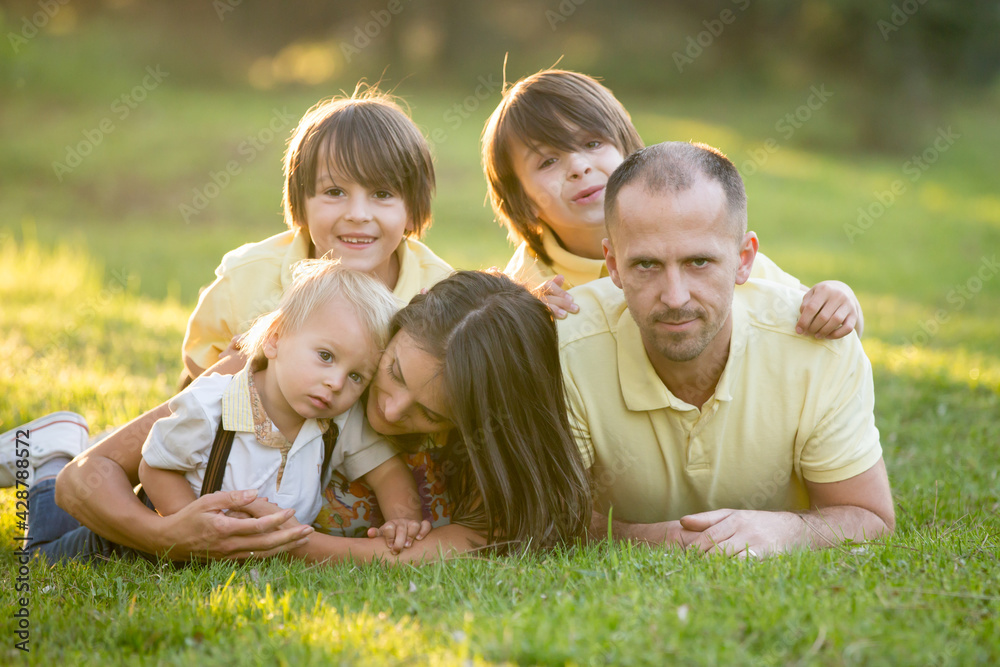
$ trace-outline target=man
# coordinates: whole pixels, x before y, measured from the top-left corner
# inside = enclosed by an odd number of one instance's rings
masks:
[[[892,499],[873,415],[872,369],[854,333],[839,340],[819,340],[795,334],[802,293],[776,283],[748,280],[758,245],[756,234],[747,231],[746,198],[741,178],[732,163],[716,150],[702,145],[663,143],[632,154],[614,173],[606,186],[605,207],[608,236],[603,245],[610,277],[572,290],[581,314],[559,322],[560,349],[571,414],[586,462],[592,466],[596,510],[591,533],[600,538],[611,527],[612,537],[678,544],[707,551],[755,557],[799,547],[820,548],[848,541],[862,541],[894,530]]]

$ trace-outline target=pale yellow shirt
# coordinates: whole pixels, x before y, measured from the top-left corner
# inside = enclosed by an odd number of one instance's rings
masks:
[[[550,228],[543,227],[541,240],[544,248],[552,260],[552,264],[546,264],[532,251],[526,242],[522,242],[513,255],[504,271],[507,276],[533,290],[546,281],[560,274],[565,278],[563,288],[568,290],[609,275],[604,259],[593,259],[575,255],[564,249]],[[798,288],[800,284],[798,279],[783,271],[769,258],[758,251],[751,273],[751,277],[770,280],[793,287]]]
[[[332,470],[337,470],[350,480],[363,476],[396,454],[395,449],[366,423],[364,405],[359,401],[346,412],[333,418],[340,430],[328,469],[321,470],[325,452],[323,437],[326,425],[311,418],[304,422],[288,453],[283,472],[283,483],[278,484],[278,473],[282,463],[281,450],[260,444],[255,433],[247,366],[237,375],[204,374],[169,401],[171,415],[155,422],[142,448],[142,455],[147,464],[160,469],[183,472],[196,496],[200,494],[206,469],[220,419],[224,428],[234,432],[232,447],[223,477],[221,490],[257,489],[260,497],[266,497],[281,507],[294,509],[299,523],[311,524],[318,514],[323,501],[322,494]]]
[[[231,339],[246,332],[257,317],[277,308],[284,290],[292,283],[292,265],[309,257],[309,236],[298,228],[281,233],[259,242],[244,245],[226,254],[216,272],[216,279],[201,292],[198,303],[189,320],[182,352],[202,368],[207,368],[217,361],[220,353],[229,346]],[[400,271],[393,293],[403,305],[422,289],[430,288],[454,270],[420,241],[405,238],[396,250]]]
[[[855,333],[834,342],[794,334],[802,292],[772,282],[751,280],[735,293],[732,312],[733,330],[728,361],[712,397],[699,409],[675,397],[658,377],[645,352],[638,327],[626,307],[622,291],[606,278],[572,291],[581,313],[558,322],[561,358],[571,419],[585,463],[592,468],[596,510],[628,522],[647,523],[677,519],[686,514],[722,508],[794,510],[809,508],[804,480],[822,483],[846,480],[868,470],[880,459],[881,449],[873,415],[874,399],[871,366]]]

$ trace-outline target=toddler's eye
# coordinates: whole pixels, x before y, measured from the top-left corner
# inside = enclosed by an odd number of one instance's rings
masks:
[[[333,356],[330,352],[325,350],[321,350],[318,354],[321,360],[325,362],[329,362],[333,360]]]
[[[363,384],[364,380],[363,376],[356,372],[353,372],[348,375],[350,379],[357,384]]]

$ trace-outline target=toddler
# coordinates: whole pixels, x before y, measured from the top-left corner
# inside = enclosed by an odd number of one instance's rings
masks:
[[[259,319],[244,338],[244,350],[251,361],[237,375],[203,375],[170,402],[172,415],[155,423],[143,448],[139,474],[144,490],[160,515],[173,514],[203,493],[218,490],[204,485],[212,470],[210,458],[219,429],[233,432],[231,449],[220,480],[222,490],[257,489],[259,495],[284,508],[294,508],[297,521],[310,525],[318,514],[331,467],[352,479],[363,477],[376,494],[387,520],[399,535],[399,545],[426,536],[431,524],[422,520],[416,488],[408,468],[385,441],[366,428],[360,398],[376,370],[397,304],[381,281],[328,260],[307,260],[295,266],[293,281],[276,311]]]

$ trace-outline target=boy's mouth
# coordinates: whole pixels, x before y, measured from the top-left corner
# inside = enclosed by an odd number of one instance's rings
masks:
[[[377,240],[373,237],[367,236],[337,236],[338,240],[347,245],[363,246],[372,244]]]
[[[329,410],[332,405],[332,401],[325,398],[325,397],[314,395],[310,395],[309,398],[313,405],[317,408],[321,410]]]
[[[597,185],[585,189],[576,194],[572,199],[573,202],[579,204],[589,204],[598,201],[602,198],[605,187],[604,185]]]

